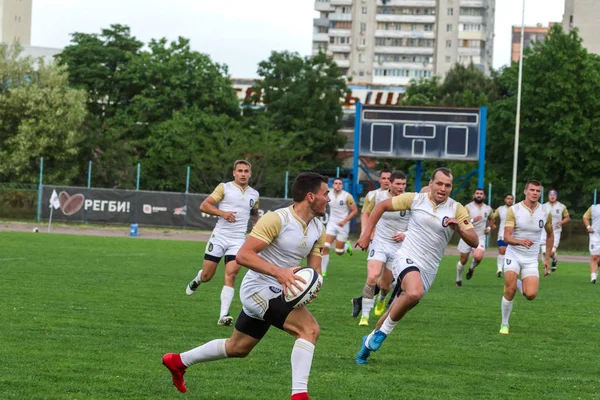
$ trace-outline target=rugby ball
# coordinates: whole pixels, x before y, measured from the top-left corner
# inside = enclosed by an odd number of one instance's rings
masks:
[[[312,300],[314,295],[319,291],[322,285],[322,278],[314,268],[307,267],[297,269],[294,273],[302,278],[307,282],[296,281],[303,288],[301,289],[294,287],[296,294],[293,294],[288,287],[284,293],[281,293],[285,302],[295,308],[299,308],[307,305]]]

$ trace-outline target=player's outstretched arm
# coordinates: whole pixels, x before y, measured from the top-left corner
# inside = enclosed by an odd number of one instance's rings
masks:
[[[364,250],[368,248],[371,238],[371,234],[384,212],[394,210],[392,203],[393,199],[388,199],[380,203],[375,206],[369,215],[368,219],[362,231],[359,239],[356,244],[356,245]]]

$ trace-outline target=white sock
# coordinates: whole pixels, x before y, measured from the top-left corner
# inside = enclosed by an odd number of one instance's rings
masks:
[[[517,282],[517,288],[522,295],[523,293],[523,284],[521,279],[518,279]]]
[[[202,269],[198,272],[197,276],[198,278],[198,282],[199,284],[203,282],[202,281],[201,278],[203,269]]]
[[[232,287],[227,286],[223,286],[220,297],[221,301],[221,306],[220,317],[222,317],[229,314],[229,310],[233,299],[234,297],[235,289]]]
[[[363,295],[362,304],[362,316],[364,316],[368,318],[370,314],[370,312],[374,305],[374,299],[372,298],[365,298]]]
[[[597,280],[598,276],[598,274],[596,273],[591,273],[591,280]]]
[[[321,269],[322,274],[326,273],[329,260],[330,256],[329,254],[322,256]]]
[[[457,264],[457,281],[462,281],[462,277],[464,270],[464,265],[459,261]]]
[[[197,363],[222,359],[227,357],[225,346],[226,339],[215,339],[201,346],[180,354],[182,362],[187,367]]]
[[[385,292],[382,290],[381,289],[377,296],[377,301],[379,302],[383,302],[387,296],[388,292]]]
[[[344,245],[343,251],[346,252],[348,251],[348,242],[346,241]]]
[[[512,309],[513,303],[514,302],[506,300],[503,296],[502,299],[501,305],[502,319],[502,324],[504,325],[508,325],[509,323],[509,319]]]
[[[503,268],[504,257],[506,257],[503,255],[498,255],[497,258],[497,270],[498,272],[502,272]]]
[[[292,379],[292,395],[303,392],[307,392],[308,380],[312,363],[315,345],[304,339],[296,339],[291,355]]]
[[[478,266],[480,262],[476,262],[473,258],[471,265],[470,264],[470,269],[473,270]]]
[[[395,328],[399,321],[393,321],[389,315],[388,315],[381,327],[380,330],[387,335],[389,335],[393,330]]]

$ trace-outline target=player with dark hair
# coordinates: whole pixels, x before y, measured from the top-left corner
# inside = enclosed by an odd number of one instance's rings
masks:
[[[292,376],[292,400],[308,400],[307,388],[314,350],[320,331],[318,323],[306,307],[293,308],[283,300],[282,295],[288,288],[295,292],[301,288],[296,281],[305,281],[293,273],[305,257],[308,265],[321,274],[321,252],[325,242],[325,228],[318,218],[326,215],[326,206],[329,201],[327,180],[325,176],[307,171],[297,176],[292,187],[293,205],[265,214],[258,222],[236,255],[237,262],[249,269],[242,282],[240,296],[243,307],[230,338],[213,340],[201,346],[179,354],[171,353],[163,356],[163,363],[172,374],[173,383],[181,393],[187,391],[184,379],[185,370],[194,364],[229,358],[243,358],[247,356],[272,326],[287,332],[296,338],[291,354]],[[266,387],[264,397],[273,396]]]
[[[355,217],[358,212],[356,204],[352,195],[343,190],[343,182],[341,178],[335,178],[333,182],[333,192],[329,192],[331,201],[329,205],[330,210],[329,219],[327,224],[326,239],[322,260],[322,268],[323,276],[326,276],[329,259],[329,251],[331,246],[335,241],[335,253],[340,256],[345,252],[352,256],[352,247],[349,241],[347,241],[350,230],[350,226],[349,222]]]
[[[233,169],[234,180],[226,183],[220,183],[210,195],[200,204],[200,210],[204,213],[220,217],[219,218],[206,246],[202,268],[186,288],[186,294],[191,295],[195,293],[201,284],[209,281],[213,278],[220,260],[224,257],[225,263],[225,281],[220,295],[221,301],[220,317],[217,325],[224,326],[232,325],[234,318],[228,314],[234,295],[235,280],[240,268],[235,259],[238,251],[244,242],[250,218],[253,226],[258,218],[259,193],[248,185],[249,180],[252,175],[251,164],[245,160],[236,160]]]
[[[365,197],[361,213],[361,230],[363,229],[367,222],[370,212],[374,206],[373,203],[378,193],[387,191],[391,185],[390,179],[392,172],[385,163],[380,173],[378,181],[380,186],[378,189],[369,191]],[[360,315],[362,308],[362,296],[359,296],[352,299],[353,310],[351,315],[355,318]],[[375,294],[379,294],[379,287],[376,285]]]
[[[553,222],[554,244],[550,253],[550,257],[552,260],[551,267],[551,271],[556,271],[558,261],[556,255],[557,250],[560,243],[562,228],[564,224],[570,221],[570,216],[566,206],[557,200],[558,193],[556,189],[550,189],[548,196],[548,201],[542,205],[547,208],[552,215]],[[542,231],[540,251],[544,259],[547,251],[545,244],[546,238],[545,231]]]
[[[590,272],[591,276],[590,281],[594,285],[598,278],[598,268],[600,260],[600,205],[596,204],[590,207],[583,216],[583,221],[589,236],[589,249],[591,257],[590,262]]]
[[[488,221],[493,225],[492,216],[492,208],[488,205],[484,203],[485,197],[485,191],[481,188],[477,188],[473,195],[473,201],[464,206],[470,217],[470,221],[473,225],[479,240],[479,246],[475,248],[468,246],[465,241],[461,239],[458,244],[458,249],[460,253],[459,260],[457,264],[457,273],[456,286],[462,286],[462,275],[466,264],[468,263],[469,255],[473,252],[473,259],[466,276],[468,280],[472,277],[475,269],[480,263],[483,258],[485,250],[486,235],[489,233],[491,228],[486,226]]]

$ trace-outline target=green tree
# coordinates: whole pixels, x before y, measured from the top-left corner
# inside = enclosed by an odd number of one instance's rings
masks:
[[[297,53],[283,52],[272,52],[270,58],[259,63],[258,73],[263,79],[254,86],[255,92],[261,94],[253,96],[255,102],[262,100],[267,107],[265,112],[275,129],[286,135],[293,134],[309,151],[304,160],[316,168],[335,165],[333,158],[345,139],[338,131],[342,125],[342,113],[341,102],[347,91],[347,87],[339,69],[333,60],[322,53],[315,56],[302,58]]]
[[[582,196],[582,189],[591,192],[591,188],[599,183],[600,169],[600,144],[597,139],[600,132],[600,100],[596,94],[600,91],[600,57],[587,53],[576,30],[565,34],[559,25],[554,25],[543,42],[536,42],[531,49],[526,50],[523,66],[523,75],[518,172],[519,181],[518,194],[522,191],[522,183],[530,178],[540,179],[546,188],[555,187],[561,191],[561,202],[584,209],[591,201],[591,195]],[[488,159],[507,160],[496,166],[500,176],[512,177],[512,160],[515,126],[517,94],[518,64],[514,63],[502,72],[502,81],[509,91],[509,96],[499,101],[490,109],[490,129],[494,134],[494,146],[489,148]]]
[[[42,59],[19,58],[23,48],[17,45],[0,44],[0,160],[0,181],[37,182],[39,175],[39,158],[44,155],[46,168],[45,181],[59,185],[70,183],[82,173],[76,161],[82,146],[82,127],[86,114],[86,95],[84,91],[69,87],[67,74],[64,68],[54,64],[46,65]]]

